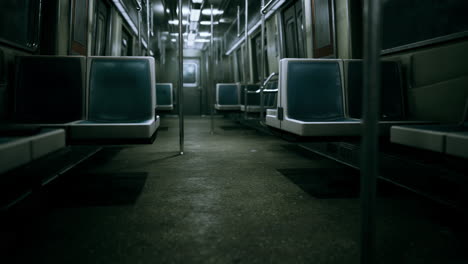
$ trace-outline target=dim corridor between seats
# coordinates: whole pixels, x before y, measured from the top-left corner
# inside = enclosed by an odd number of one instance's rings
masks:
[[[230,120],[215,118],[215,135],[209,134],[209,118],[186,117],[186,155],[178,155],[178,119],[167,117],[162,119],[158,138],[152,145],[107,147],[45,188],[41,195],[19,206],[2,224],[2,248],[8,250],[1,256],[11,258],[1,263],[359,263],[359,200],[352,189],[350,194],[342,184],[356,185],[358,173],[331,160],[302,151],[294,143],[264,134]],[[390,186],[378,195],[378,249],[379,263],[461,263],[468,258],[463,251],[465,243],[463,222],[457,222],[450,211],[438,207],[398,188]],[[332,188],[333,195],[313,195],[313,189],[319,186]],[[344,190],[344,195],[334,195]],[[330,182],[327,175],[333,178]]]

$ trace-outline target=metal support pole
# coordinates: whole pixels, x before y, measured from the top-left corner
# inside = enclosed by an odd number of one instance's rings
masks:
[[[238,4],[237,9],[237,37],[240,37],[240,7]]]
[[[150,51],[151,43],[150,39],[151,35],[150,30],[151,32],[150,23],[150,11],[151,9],[150,4],[150,0],[148,0],[146,1],[147,13],[146,19],[147,29],[147,56],[150,56]]]
[[[213,6],[211,3],[211,12],[210,19],[211,23],[210,30],[211,28],[210,45],[210,84],[209,88],[210,113],[211,125],[210,134],[214,134],[214,107],[213,103],[214,79],[214,46],[213,48],[214,42],[214,21]]]
[[[180,154],[183,155],[184,153],[184,125],[183,102],[184,99],[183,94],[183,39],[182,6],[182,0],[179,0],[178,6],[179,10],[178,18],[179,22],[178,26],[179,32],[178,54],[179,56],[179,86],[178,84],[179,90],[178,96],[179,112],[179,126],[180,148]]]
[[[381,78],[380,58],[381,46],[381,0],[365,0],[364,5],[364,68],[363,72],[364,76],[363,113],[363,130],[362,141],[361,166],[361,264],[368,264],[375,263],[376,259],[376,221],[375,217],[376,199],[376,183],[379,171],[378,128],[380,96]]]
[[[142,18],[141,14],[142,8],[141,1],[139,0],[137,0],[137,4],[138,22],[138,54],[140,57],[142,49],[141,47],[142,45],[141,36],[141,22]]]
[[[264,92],[263,94],[264,86],[263,86],[265,79],[265,51],[264,53],[265,45],[265,40],[264,42],[265,34],[265,15],[262,11],[261,14],[261,64],[261,68],[260,79],[261,83],[260,98],[260,120],[263,120],[264,114]],[[260,10],[263,10],[264,6],[264,0],[262,0]]]
[[[248,82],[247,77],[248,56],[248,0],[245,0],[245,7],[244,12],[245,24],[244,31],[245,41],[244,39],[245,45],[244,50],[242,54],[244,63],[243,67],[244,91],[245,92],[244,97],[245,110],[244,113],[244,119],[247,119],[248,101],[247,103],[248,98],[247,93],[248,92],[247,85]]]

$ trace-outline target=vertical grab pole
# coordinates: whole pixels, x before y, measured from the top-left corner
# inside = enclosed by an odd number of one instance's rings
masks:
[[[244,115],[244,119],[247,119],[248,101],[247,103],[248,98],[247,93],[248,95],[247,82],[248,84],[247,75],[248,54],[248,0],[245,0],[245,7],[244,12],[245,24],[244,31],[245,41],[244,39],[245,45],[243,54],[244,68],[243,66],[244,84],[244,102],[245,108]]]
[[[378,128],[380,96],[381,76],[380,60],[381,44],[381,0],[365,0],[364,5],[364,68],[363,75],[364,83],[363,106],[363,127],[361,161],[361,264],[371,264],[376,262],[376,221],[375,217],[376,199],[376,182],[379,171]]]
[[[211,125],[210,134],[214,134],[214,108],[213,101],[214,81],[214,47],[213,49],[214,41],[214,21],[213,6],[211,3],[211,12],[210,19],[211,23],[210,30],[211,28],[210,45],[210,68],[209,66],[210,72],[210,86],[209,91],[210,103],[210,113]]]
[[[265,34],[265,15],[264,13],[260,11],[261,13],[261,60],[261,65],[260,82],[261,80],[260,89],[261,87],[260,94],[260,120],[263,120],[264,114],[264,95],[263,91],[264,89],[265,69],[265,51],[264,53],[265,45],[265,40],[264,42]],[[262,0],[260,10],[262,10],[263,9],[265,4],[263,0]]]
[[[142,47],[141,34],[141,25],[142,15],[141,17],[142,5],[141,0],[137,0],[136,3],[137,5],[136,10],[137,8],[138,18],[138,55],[141,56],[141,52],[142,50],[141,45]]]
[[[183,103],[184,98],[183,95],[183,39],[182,6],[182,0],[179,0],[178,6],[179,8],[178,21],[179,19],[179,41],[178,45],[179,65],[178,64],[179,72],[179,91],[178,95],[179,113],[179,128],[180,148],[180,154],[183,155],[184,153],[184,126]]]

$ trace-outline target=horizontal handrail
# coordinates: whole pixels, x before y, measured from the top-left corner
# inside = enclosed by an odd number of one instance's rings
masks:
[[[261,89],[258,89],[254,91],[247,91],[248,94],[257,94],[262,92],[262,91],[266,93],[272,93],[277,92],[280,90],[276,88],[277,89],[265,89],[259,88]]]
[[[277,1],[278,0],[271,0],[266,4],[265,4],[263,8],[261,10],[261,14],[266,14],[268,10],[273,4],[273,3]]]
[[[264,88],[270,81],[273,77],[278,76],[278,73],[274,72],[272,73],[271,73],[263,83]]]

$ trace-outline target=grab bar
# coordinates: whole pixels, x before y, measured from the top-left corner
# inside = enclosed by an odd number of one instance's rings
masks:
[[[268,84],[273,77],[278,76],[278,73],[274,72],[270,74],[265,81],[264,80],[263,87],[264,87]]]
[[[278,0],[271,0],[261,9],[261,13],[264,14],[266,14],[268,10],[272,5],[272,4],[276,2]]]

